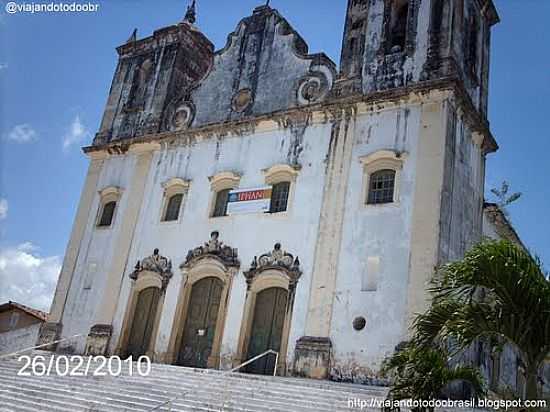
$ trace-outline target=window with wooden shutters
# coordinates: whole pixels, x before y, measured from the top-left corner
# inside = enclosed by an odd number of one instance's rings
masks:
[[[232,189],[225,189],[217,192],[216,197],[215,205],[212,217],[221,217],[227,215],[227,207],[229,198],[229,194]]]
[[[183,194],[179,193],[174,195],[169,198],[168,203],[166,207],[165,215],[163,220],[166,222],[170,222],[177,221],[179,218],[180,211],[183,199]]]
[[[99,227],[107,227],[111,226],[113,220],[114,214],[116,207],[116,201],[111,201],[106,203],[103,207],[100,220],[98,224]]]
[[[272,195],[270,213],[278,213],[287,211],[289,194],[290,192],[290,182],[281,182],[274,185],[273,184]]]
[[[371,205],[376,204],[380,204],[393,203],[394,199],[395,179],[396,172],[393,170],[381,170],[376,172],[375,172],[370,176],[370,180],[367,203]]]

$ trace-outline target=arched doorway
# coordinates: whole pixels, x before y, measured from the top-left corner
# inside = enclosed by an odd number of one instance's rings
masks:
[[[178,353],[176,364],[182,366],[204,368],[208,368],[208,360],[212,353],[222,294],[224,287],[223,281],[216,277],[206,277],[193,284],[183,331],[182,339]]]
[[[126,356],[131,356],[135,359],[146,354],[149,348],[152,334],[157,316],[158,305],[161,291],[155,287],[150,287],[141,291],[138,296],[127,345]]]
[[[204,368],[218,368],[221,363],[220,355],[230,291],[233,279],[240,266],[237,250],[226,245],[219,239],[219,232],[215,231],[211,233],[210,240],[201,246],[189,250],[185,262],[180,267],[182,274],[182,281],[167,352],[167,362],[182,366]]]
[[[246,372],[261,374],[271,374],[275,372],[280,375],[285,375],[287,367],[287,351],[297,285],[302,274],[299,258],[283,250],[281,244],[277,243],[272,251],[254,258],[248,271],[243,272],[247,283],[247,290],[238,346],[237,355],[232,362],[235,367],[261,354],[270,349],[278,353],[278,362],[275,366],[275,355],[268,355],[242,369]]]
[[[160,255],[159,250],[155,249],[152,255],[136,263],[135,269],[129,276],[131,281],[128,299],[120,336],[115,352],[121,356],[131,356],[135,358],[144,355],[150,356],[153,360],[157,360],[155,353],[155,345],[159,327],[162,310],[167,288],[172,277],[172,265],[169,259]]]
[[[282,288],[272,287],[259,292],[256,299],[250,339],[248,344],[247,359],[251,359],[269,350],[280,352],[283,334],[288,297],[288,291]],[[246,367],[244,371],[250,373],[269,375],[273,373],[275,367],[276,357],[274,354],[269,354],[253,362]]]

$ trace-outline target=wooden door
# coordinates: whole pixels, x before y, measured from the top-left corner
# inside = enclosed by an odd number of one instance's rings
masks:
[[[256,301],[250,339],[248,346],[247,360],[251,359],[270,349],[278,352],[280,351],[287,304],[288,294],[287,290],[280,288],[272,288],[261,291],[257,296]],[[269,354],[248,365],[244,372],[269,375],[274,372],[276,355]]]
[[[177,364],[182,366],[203,368],[207,368],[208,359],[211,355],[214,338],[216,331],[216,326],[223,288],[223,282],[217,278],[210,277],[201,280],[193,285],[189,302],[182,340],[180,347]]]
[[[145,355],[149,347],[153,330],[154,329],[160,295],[160,289],[152,287],[143,290],[139,293],[136,304],[126,352],[127,356],[132,356],[136,359],[143,355]]]

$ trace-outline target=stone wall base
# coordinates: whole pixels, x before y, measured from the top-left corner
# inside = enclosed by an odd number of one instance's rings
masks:
[[[329,337],[315,337],[306,336],[299,338],[296,344],[294,361],[293,374],[296,376],[321,380],[329,378],[331,364],[332,350],[332,343]]]
[[[107,355],[110,339],[112,335],[112,329],[113,329],[111,325],[94,325],[91,329],[86,341],[86,345],[85,354],[89,356],[103,356]]]
[[[60,323],[46,322],[41,325],[40,330],[36,344],[38,346],[45,345],[52,342],[58,341],[60,338],[62,330],[62,324]],[[40,348],[40,350],[53,351],[57,350],[57,343],[56,343]]]

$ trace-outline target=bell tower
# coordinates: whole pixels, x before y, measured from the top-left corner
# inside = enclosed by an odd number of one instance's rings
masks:
[[[349,79],[358,78],[360,79],[364,62],[363,58],[366,42],[366,32],[369,0],[349,0],[347,10],[341,54],[341,75]]]
[[[340,69],[342,94],[360,92],[364,94],[402,88],[432,81],[456,80],[469,95],[476,109],[485,117],[487,112],[487,105],[491,27],[500,21],[492,0],[348,0],[345,28],[343,37]]]

